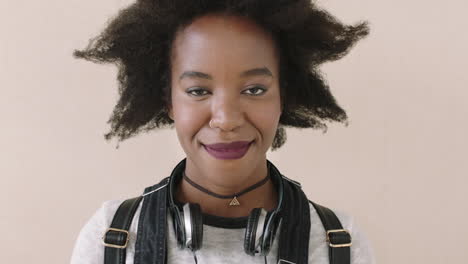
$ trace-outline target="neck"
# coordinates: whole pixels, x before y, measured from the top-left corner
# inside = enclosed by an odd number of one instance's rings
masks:
[[[273,210],[277,205],[277,195],[275,187],[270,178],[265,184],[251,191],[244,194],[237,198],[240,204],[237,206],[230,206],[231,199],[223,199],[214,197],[198,189],[191,185],[185,180],[181,180],[180,184],[177,186],[176,197],[180,202],[187,203],[199,203],[203,212],[208,214],[225,217],[243,217],[248,216],[253,208],[263,208],[267,210]],[[215,176],[217,180],[210,180],[210,177],[199,174],[194,170],[190,170],[191,166],[186,166],[185,172],[188,177],[196,183],[213,192],[222,195],[231,195],[239,192],[261,180],[268,175],[266,160],[258,168],[254,168],[251,173],[240,177],[238,173],[222,173]],[[227,179],[219,184],[215,184],[220,179]]]

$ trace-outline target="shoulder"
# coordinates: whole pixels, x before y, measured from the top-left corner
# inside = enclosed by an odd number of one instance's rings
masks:
[[[113,200],[104,201],[101,205],[88,220],[83,227],[79,233],[95,231],[102,229],[104,226],[104,229],[108,227],[115,213],[120,205],[124,200],[117,199]]]
[[[79,264],[86,263],[88,264],[101,263],[104,256],[104,246],[102,242],[102,238],[107,228],[109,228],[115,213],[120,205],[124,200],[118,199],[110,200],[103,202],[83,226],[80,231],[75,243],[71,259],[71,264]],[[135,241],[137,225],[135,223],[138,221],[133,221],[130,230],[130,240],[129,247],[133,247],[132,241]],[[135,215],[136,218],[140,211],[141,203]]]
[[[375,259],[371,245],[365,234],[359,227],[354,218],[348,213],[339,209],[329,208],[333,211],[340,221],[344,229],[348,230],[350,233],[352,238],[351,255],[351,264],[375,264]],[[309,253],[309,260],[313,260],[317,263],[328,263],[328,247],[326,240],[325,230],[318,214],[313,205],[310,203],[311,228],[310,232]],[[314,261],[310,263],[315,263]]]

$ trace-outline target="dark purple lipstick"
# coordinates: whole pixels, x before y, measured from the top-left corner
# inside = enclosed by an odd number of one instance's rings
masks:
[[[253,141],[236,141],[229,143],[219,143],[203,145],[206,151],[213,156],[218,159],[238,159],[244,156],[247,152],[250,146]]]

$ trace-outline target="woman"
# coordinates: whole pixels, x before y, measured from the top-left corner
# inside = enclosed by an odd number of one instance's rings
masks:
[[[284,144],[286,137],[283,126],[325,128],[324,120],[346,122],[346,113],[337,104],[317,70],[319,64],[342,57],[356,41],[368,33],[367,25],[363,23],[353,26],[343,25],[327,13],[305,0],[299,1],[173,1],[141,0],[120,12],[101,35],[91,41],[85,50],[75,52],[75,56],[97,62],[116,62],[119,67],[120,99],[110,120],[113,129],[106,135],[106,140],[116,136],[122,141],[144,130],[173,125],[186,156],[174,169],[169,177],[146,189],[142,195],[123,203],[119,200],[105,202],[80,232],[72,257],[72,263],[278,263],[374,263],[368,243],[346,215],[335,212],[344,230],[326,235],[327,208],[308,202],[298,183],[284,177],[266,157],[268,148],[277,149]],[[107,230],[119,226],[118,230]]]

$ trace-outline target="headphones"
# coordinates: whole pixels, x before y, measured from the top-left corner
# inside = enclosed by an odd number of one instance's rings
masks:
[[[255,256],[258,255],[266,256],[269,252],[275,236],[276,230],[281,221],[281,210],[283,203],[283,177],[276,167],[267,159],[267,165],[271,178],[277,187],[278,195],[278,204],[276,208],[269,212],[262,208],[253,208],[247,220],[247,225],[244,238],[244,251],[249,255]],[[194,252],[198,250],[202,247],[203,233],[203,221],[202,212],[199,204],[185,203],[181,211],[175,203],[174,198],[176,183],[182,176],[182,172],[185,168],[185,159],[173,170],[169,180],[169,195],[168,199],[169,203],[169,209],[173,220],[173,224],[178,246],[182,249],[187,248]]]

